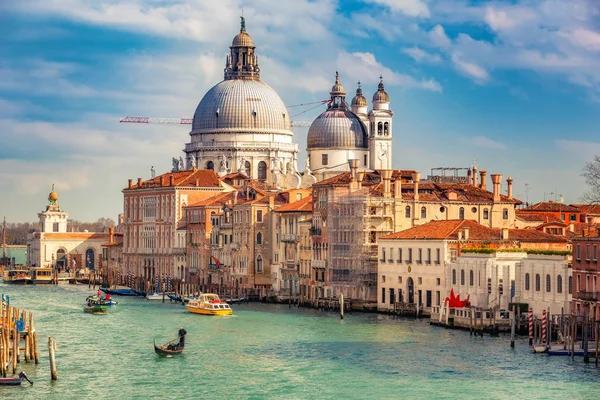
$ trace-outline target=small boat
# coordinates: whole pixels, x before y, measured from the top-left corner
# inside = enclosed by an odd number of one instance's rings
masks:
[[[89,306],[84,306],[84,312],[94,314],[105,314],[107,313],[106,306],[98,305],[93,305]]]
[[[225,302],[220,300],[218,294],[204,293],[199,296],[198,300],[191,300],[186,306],[189,312],[198,314],[207,315],[231,315],[232,311],[231,307]]]
[[[547,348],[545,345],[540,345],[542,346],[533,346],[533,352],[536,353],[546,353],[548,349]]]
[[[100,288],[101,291],[108,294],[112,295],[129,296],[135,296],[139,295],[136,292],[129,288],[122,288],[114,289],[104,288]]]
[[[35,284],[54,284],[54,270],[51,268],[32,267],[29,270],[32,281]]]
[[[140,296],[145,297],[146,295],[146,293],[140,290],[132,289],[133,292],[136,293],[137,296]]]
[[[4,275],[3,282],[7,284],[17,284],[26,285],[34,283],[29,274],[29,271],[25,269],[13,269],[11,270],[6,270]]]
[[[157,346],[154,340],[154,345],[155,353],[159,355],[159,356],[170,357],[174,355],[181,354],[185,347],[181,347],[177,344],[173,345],[174,341],[167,343],[168,344]]]
[[[89,296],[85,301],[90,302],[94,305],[111,306],[115,306],[119,303],[111,299],[101,298],[96,297],[98,296]]]
[[[0,386],[4,385],[13,386],[21,385],[22,381],[25,380],[31,384],[33,386],[33,382],[29,380],[25,373],[26,372],[22,372],[20,373],[19,373],[18,377],[8,378],[0,378]]]
[[[182,300],[181,296],[177,296],[177,295],[173,293],[172,293],[167,294],[167,295],[169,299],[178,302],[182,302]]]
[[[244,303],[248,302],[248,301],[247,297],[233,298],[227,297],[229,298],[224,298],[223,300],[229,304],[235,304]]]

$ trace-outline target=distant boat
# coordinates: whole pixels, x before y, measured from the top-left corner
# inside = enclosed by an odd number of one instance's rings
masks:
[[[218,294],[203,293],[205,294],[201,294],[197,300],[191,300],[186,307],[189,312],[198,314],[207,315],[231,315],[232,311],[231,307],[225,302],[220,300]]]
[[[101,291],[108,294],[112,295],[127,296],[137,296],[136,292],[129,288],[122,288],[114,289],[104,288],[100,288]]]
[[[172,293],[166,293],[168,292],[163,293],[153,292],[155,293],[150,293],[146,295],[146,299],[149,300],[162,300],[163,298],[168,299],[170,298],[170,295],[175,295]]]
[[[9,284],[17,284],[26,285],[31,284],[34,282],[29,275],[29,271],[25,269],[14,269],[10,270],[6,270],[3,279],[4,283]]]
[[[222,300],[226,302],[226,303],[231,304],[245,303],[248,301],[248,297],[244,297],[236,298],[227,297]]]
[[[25,380],[31,384],[33,386],[33,382],[29,380],[25,373],[26,372],[22,372],[17,376],[19,377],[5,378],[0,378],[0,387],[1,385],[14,386],[21,385],[22,381]]]
[[[105,314],[107,313],[106,306],[98,305],[94,305],[90,306],[84,306],[84,312],[94,314]]]
[[[91,301],[94,305],[111,306],[115,306],[119,303],[111,299],[101,298],[96,297],[98,296],[87,296],[89,297],[85,300],[87,301]]]
[[[54,270],[51,268],[31,267],[29,271],[31,278],[34,284],[54,284]]]

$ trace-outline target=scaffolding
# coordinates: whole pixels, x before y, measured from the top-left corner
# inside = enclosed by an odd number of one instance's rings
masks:
[[[437,183],[447,183],[464,184],[468,183],[468,179],[470,168],[441,167],[436,168],[431,168],[431,175],[427,176],[427,180]]]
[[[394,199],[371,195],[369,188],[364,188],[349,192],[348,188],[336,188],[328,204],[328,262],[330,281],[335,293],[341,292],[350,299],[371,302],[376,301],[377,275],[377,261],[378,257],[377,238],[393,232],[393,211]]]

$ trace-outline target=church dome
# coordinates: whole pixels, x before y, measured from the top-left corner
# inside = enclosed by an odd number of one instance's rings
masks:
[[[362,122],[355,114],[348,110],[332,109],[328,109],[313,121],[309,129],[307,139],[307,149],[322,148],[340,148],[345,149],[368,148],[368,138],[366,128]]]
[[[244,30],[235,36],[232,42],[232,47],[255,47],[252,39],[250,35]]]
[[[386,103],[390,103],[389,96],[385,91],[384,85],[383,82],[381,75],[380,78],[380,82],[378,86],[378,90],[373,96],[373,102]]]
[[[259,80],[235,79],[229,79],[221,82],[210,89],[201,100],[195,112],[192,125],[192,133],[231,133],[240,132],[279,133],[292,135],[290,118],[287,108],[277,93],[265,83]]]
[[[368,106],[367,100],[366,99],[363,95],[361,87],[359,86],[356,91],[356,95],[355,96],[352,100],[351,105],[354,106],[363,107]]]

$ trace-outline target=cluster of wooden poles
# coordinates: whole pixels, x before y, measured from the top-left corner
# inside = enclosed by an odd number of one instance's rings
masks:
[[[9,305],[8,301],[0,301],[0,375],[6,377],[12,365],[12,374],[16,374],[17,370],[17,365],[21,360],[21,352],[26,363],[34,360],[37,365],[39,360],[37,342],[37,334],[35,331],[33,313],[16,308]],[[24,347],[21,346],[24,341]]]

